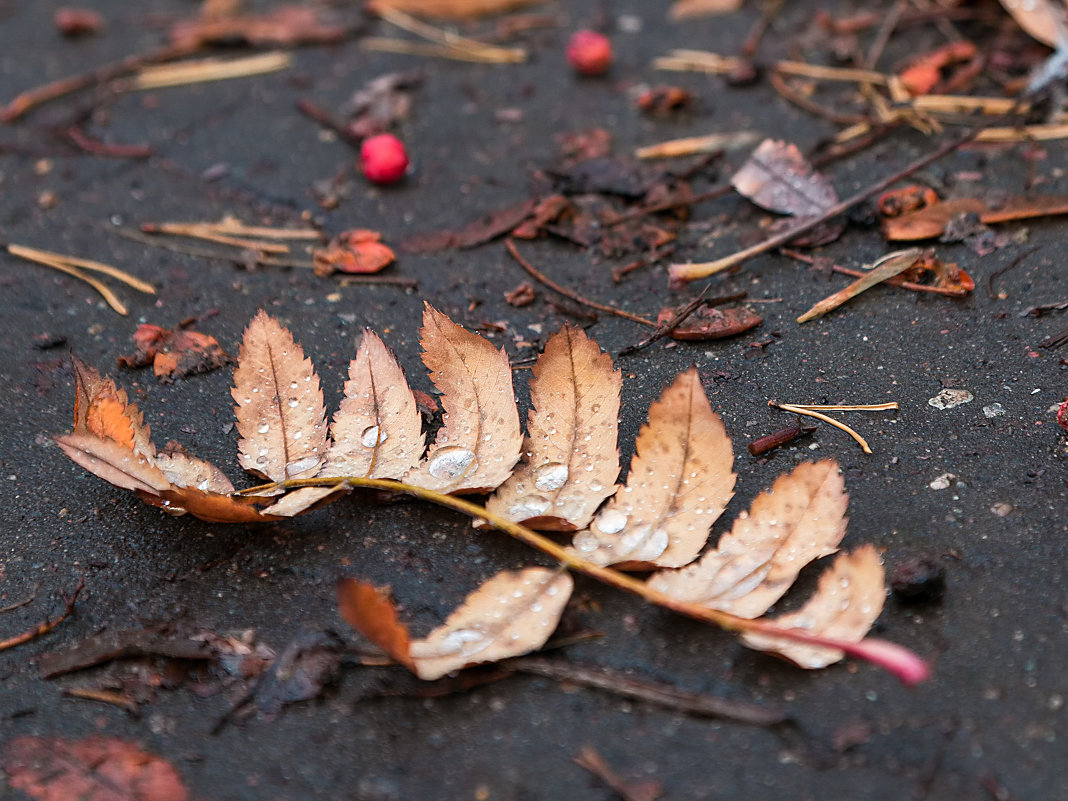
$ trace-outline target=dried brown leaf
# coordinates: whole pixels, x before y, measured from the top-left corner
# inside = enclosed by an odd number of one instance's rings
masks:
[[[994,207],[979,198],[959,198],[938,202],[902,216],[885,219],[883,225],[884,235],[890,241],[911,241],[942,236],[950,222],[960,215],[967,213],[977,215],[981,223],[990,224],[1064,214],[1068,213],[1068,195],[1043,195],[1032,197],[1012,197]]]
[[[882,564],[874,546],[868,543],[852,552],[839,555],[830,569],[821,575],[817,591],[799,611],[775,618],[772,622],[782,628],[800,628],[807,632],[850,642],[861,642],[881,612],[886,596]],[[796,643],[761,634],[747,633],[740,638],[749,647],[778,654],[806,669],[821,668],[841,660],[844,655],[840,650]]]
[[[443,19],[467,19],[510,12],[542,2],[542,0],[369,0],[368,8],[374,12],[391,11],[400,11],[425,17]]]
[[[419,462],[425,443],[421,427],[421,419],[414,396],[399,365],[376,333],[366,329],[356,356],[350,364],[348,380],[345,385],[345,396],[333,421],[331,431],[333,442],[321,475],[400,479]]]
[[[168,448],[157,455],[155,462],[172,486],[180,488],[194,488],[204,492],[219,494],[230,494],[235,490],[229,478],[216,466],[189,454],[180,449],[173,447],[174,443],[168,443]]]
[[[170,489],[170,484],[162,471],[144,455],[129,449],[117,441],[100,437],[87,433],[75,433],[54,438],[55,442],[67,456],[85,469],[117,487],[153,494]]]
[[[143,416],[134,404],[130,403],[125,390],[119,389],[109,377],[102,377],[97,370],[85,364],[76,357],[71,357],[75,375],[75,405],[73,434],[88,434],[110,440],[149,459],[155,458],[156,450],[150,439],[150,428],[143,423]]]
[[[200,490],[192,487],[184,487],[161,491],[157,493],[139,492],[140,497],[147,503],[158,507],[170,514],[177,516],[189,514],[207,522],[230,523],[247,523],[276,521],[282,519],[281,515],[267,514],[258,507],[264,504],[264,498],[251,496],[219,494]]]
[[[442,394],[444,422],[423,463],[409,473],[405,480],[409,483],[446,493],[471,493],[488,491],[500,486],[508,477],[519,458],[522,440],[509,362],[506,354],[478,335],[466,331],[427,303],[421,333],[424,363],[431,372],[431,379]]]
[[[824,176],[814,170],[794,144],[766,139],[758,147],[743,166],[731,179],[731,183],[739,193],[763,208],[777,213],[805,217],[819,215],[837,203],[839,199],[834,189]]]
[[[387,588],[378,588],[371,584],[352,579],[342,579],[338,584],[338,600],[340,613],[347,623],[368,640],[380,648],[396,661],[416,672],[409,653],[411,641],[407,627],[398,618],[396,609],[391,599]]]
[[[141,324],[133,336],[137,349],[132,355],[119,357],[119,365],[129,367],[142,367],[152,363],[155,377],[167,380],[213,370],[226,364],[230,359],[214,337],[180,326],[173,329],[167,329],[151,324]]]
[[[678,570],[658,572],[649,579],[649,586],[677,599],[699,604],[746,618],[758,618],[788,590],[803,567],[814,559],[834,553],[845,532],[847,520],[845,514],[848,499],[837,464],[830,459],[815,463],[804,463],[776,480],[771,491],[762,493],[754,501],[748,513],[741,513],[735,520],[731,532],[722,537],[716,549],[708,552],[695,564]]]
[[[410,652],[416,674],[421,678],[431,680],[472,664],[497,661],[529,652],[542,646],[553,633],[573,589],[573,580],[569,574],[556,569],[533,567],[518,571],[500,572],[467,597],[463,605],[450,615],[446,622],[424,639],[411,642]]]
[[[568,325],[551,337],[533,369],[530,391],[533,408],[529,415],[524,462],[487,502],[488,510],[536,529],[572,531],[586,527],[602,502],[614,492],[619,470],[619,455],[617,446],[621,375],[607,355],[581,329]]]
[[[315,475],[324,462],[327,451],[327,433],[324,402],[319,380],[312,365],[287,329],[261,310],[245,330],[231,393],[236,403],[237,427],[242,438],[239,443],[239,461],[246,470],[273,481],[311,477]]]
[[[164,759],[144,751],[135,743],[114,738],[92,737],[82,740],[24,736],[12,740],[4,747],[2,761],[12,787],[39,801],[187,801],[189,795],[176,769]]]
[[[1059,14],[1063,25],[1065,17],[1064,4],[1062,0],[999,0],[1003,6],[1024,31],[1034,38],[1051,47],[1057,47],[1058,16]]]
[[[674,567],[690,563],[704,546],[711,526],[722,513],[733,494],[736,475],[732,470],[733,452],[721,419],[712,411],[696,369],[692,367],[678,377],[649,409],[649,422],[640,431],[627,482],[596,518],[590,528],[574,536],[574,547],[583,557],[602,564],[635,563]]]

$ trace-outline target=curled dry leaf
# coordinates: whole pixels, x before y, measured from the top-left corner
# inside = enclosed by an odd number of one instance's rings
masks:
[[[444,422],[423,463],[409,473],[405,480],[412,484],[445,493],[476,493],[494,489],[507,479],[519,458],[522,439],[512,383],[511,368],[506,354],[478,335],[466,331],[427,303],[421,335],[424,363],[431,372],[431,379],[442,394]]]
[[[731,183],[739,193],[764,209],[778,213],[804,217],[819,215],[839,202],[835,190],[823,175],[815,171],[794,144],[766,139],[758,147],[743,166],[732,176]]]
[[[1000,0],[1003,6],[1024,31],[1034,38],[1053,48],[1057,45],[1057,32],[1064,29],[1068,24],[1063,0]]]
[[[142,367],[152,363],[154,375],[158,378],[171,379],[213,370],[226,364],[229,358],[214,337],[184,328],[167,329],[149,324],[141,324],[133,335],[137,350],[132,355],[119,357],[119,364],[128,367]]]
[[[55,738],[24,736],[9,741],[3,749],[3,766],[12,787],[39,801],[60,801],[64,799],[87,801],[186,801],[189,795],[176,769],[166,760],[144,751],[135,743],[114,738],[92,737],[80,741]]]
[[[670,332],[672,339],[690,341],[714,340],[731,337],[753,329],[762,323],[762,317],[745,307],[736,307],[721,309],[706,305],[702,305],[689,317]],[[662,326],[667,324],[673,319],[678,310],[670,307],[660,310],[657,319],[657,325]]]
[[[151,441],[149,427],[143,423],[143,416],[134,404],[130,403],[125,390],[120,390],[110,378],[102,377],[98,371],[86,365],[76,357],[71,357],[75,376],[75,404],[73,433],[78,434],[88,434],[112,441],[123,447],[149,459],[155,458],[156,450]]]
[[[385,591],[355,580],[343,580],[339,586],[339,605],[342,616],[355,629],[421,678],[431,681],[468,665],[497,661],[526,653],[542,646],[554,631],[573,588],[573,580],[569,574],[553,569],[535,567],[499,573],[467,597],[463,605],[451,614],[445,623],[421,640],[412,640],[405,625],[398,620],[396,610]]]
[[[420,460],[424,447],[424,436],[421,430],[421,419],[414,396],[399,365],[376,333],[368,329],[364,333],[355,358],[351,363],[342,401],[331,427],[332,445],[321,474],[325,476],[358,476],[400,479]]]
[[[815,559],[835,552],[845,532],[847,520],[845,514],[848,498],[836,463],[829,459],[816,463],[802,463],[791,473],[778,477],[770,492],[764,492],[755,499],[748,514],[742,512],[735,520],[731,532],[722,537],[716,549],[708,552],[695,564],[678,570],[660,571],[649,579],[649,586],[676,599],[699,604],[745,618],[755,618],[765,613],[790,587],[803,567]]]
[[[74,433],[54,438],[56,443],[69,458],[84,468],[119,488],[152,494],[169,489],[170,485],[162,471],[147,457],[113,440],[87,434]]]
[[[239,444],[239,461],[246,470],[273,481],[310,477],[315,475],[324,462],[327,451],[327,434],[323,397],[318,376],[289,331],[261,310],[246,329],[234,375],[234,387],[231,394],[236,402],[237,427],[241,437]]]
[[[567,325],[551,337],[533,369],[530,391],[533,408],[528,417],[528,434],[524,447],[524,461],[486,504],[490,511],[533,528],[573,532],[588,525],[599,505],[614,492],[619,469],[619,455],[617,447],[621,373],[613,368],[611,358],[579,328]]]
[[[619,490],[589,528],[575,535],[574,548],[585,558],[601,564],[635,563],[674,567],[692,562],[705,543],[711,526],[722,513],[733,494],[736,475],[732,470],[734,452],[721,420],[710,407],[696,368],[691,368],[676,379],[650,408],[649,421],[640,431],[626,486]]]
[[[775,618],[771,622],[782,628],[799,628],[811,633],[855,643],[863,639],[881,612],[886,597],[882,564],[874,546],[867,544],[852,552],[839,554],[831,568],[822,574],[817,591],[799,611]],[[796,643],[757,633],[742,634],[742,641],[749,647],[778,654],[806,669],[821,668],[841,660],[844,655],[840,650]]]
[[[314,271],[317,275],[326,276],[339,272],[350,274],[366,274],[379,272],[395,260],[395,254],[388,246],[381,242],[381,233],[364,229],[356,229],[343,233],[327,246],[313,250]]]

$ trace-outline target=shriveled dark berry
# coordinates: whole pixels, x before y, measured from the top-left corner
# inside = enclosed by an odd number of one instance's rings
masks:
[[[891,576],[891,590],[898,600],[905,603],[921,603],[935,600],[941,597],[945,588],[946,571],[944,563],[938,557],[923,555],[911,557],[899,564]]]

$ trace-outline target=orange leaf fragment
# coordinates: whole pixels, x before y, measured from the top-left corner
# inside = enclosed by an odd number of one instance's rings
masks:
[[[381,234],[375,231],[362,229],[355,229],[343,233],[327,246],[313,250],[314,271],[317,275],[326,276],[339,272],[350,274],[367,274],[376,273],[395,261],[395,254],[390,248],[381,242]]]
[[[98,371],[72,356],[72,363],[75,375],[75,387],[74,434],[88,434],[110,440],[129,450],[134,451],[150,459],[155,456],[155,448],[150,439],[150,428],[143,423],[143,417],[135,405],[129,402],[127,394],[108,377],[102,377]]]
[[[932,92],[941,80],[941,70],[948,66],[975,58],[978,51],[974,43],[963,40],[950,43],[930,53],[921,56],[900,74],[900,80],[905,89],[913,96],[928,94]]]
[[[236,403],[237,428],[241,436],[239,444],[239,461],[246,470],[273,481],[313,477],[325,461],[327,450],[327,433],[323,396],[318,376],[291,333],[261,309],[245,331],[231,393]]]
[[[155,377],[170,379],[213,370],[227,363],[229,357],[214,337],[181,327],[166,329],[152,324],[141,324],[133,336],[137,349],[133,355],[120,357],[119,364],[128,367],[141,367],[151,363]]]
[[[1011,198],[995,207],[990,207],[983,200],[976,198],[960,198],[943,201],[902,216],[883,220],[884,235],[891,241],[910,241],[936,237],[942,235],[951,220],[963,213],[975,213],[983,224],[1013,221],[1038,217],[1068,214],[1068,195],[1046,195],[1044,196]]]
[[[765,613],[791,586],[804,566],[813,560],[835,552],[846,530],[845,512],[848,499],[837,464],[829,459],[815,463],[802,463],[792,473],[779,476],[770,492],[764,492],[755,499],[748,513],[742,513],[735,519],[731,532],[722,536],[716,549],[708,552],[695,564],[681,569],[660,571],[649,579],[649,586],[677,599],[698,604],[746,618],[755,618]]]
[[[421,430],[421,418],[415,398],[398,363],[379,337],[367,328],[364,333],[355,358],[351,361],[343,399],[331,427],[332,443],[322,475],[400,479],[418,463],[424,448],[424,436]]]
[[[166,760],[144,751],[135,743],[114,738],[92,737],[80,741],[41,737],[23,736],[10,741],[3,749],[3,766],[12,787],[39,801],[186,801],[190,798],[176,769]]]
[[[810,633],[854,643],[861,642],[881,612],[886,595],[882,564],[874,545],[867,544],[850,553],[840,554],[829,569],[821,575],[817,591],[799,611],[774,618],[771,622],[781,628],[798,628]],[[740,638],[748,647],[775,653],[806,669],[818,669],[841,660],[845,655],[840,650],[791,642],[764,634],[743,633]]]
[[[516,571],[500,572],[466,598],[464,604],[450,615],[445,623],[425,638],[411,642],[410,654],[419,678],[431,680],[472,664],[497,661],[527,653],[540,647],[552,636],[573,589],[573,580],[569,574],[556,569],[534,567]]]
[[[338,584],[338,600],[340,614],[354,629],[396,661],[415,673],[415,668],[409,654],[410,646],[410,637],[407,627],[397,618],[397,610],[389,595],[388,588],[380,588],[368,583],[352,579],[342,579]]]
[[[602,502],[615,491],[615,482],[619,474],[618,427],[621,381],[621,371],[613,369],[612,359],[579,328],[567,325],[551,337],[533,369],[530,391],[533,408],[528,417],[528,435],[524,445],[524,461],[487,502],[488,510],[536,529],[570,531],[586,527]]]
[[[522,437],[512,383],[511,368],[506,354],[478,335],[466,331],[426,303],[421,332],[424,363],[431,372],[431,380],[442,393],[444,423],[423,462],[407,475],[405,482],[447,493],[475,493],[493,490],[507,479],[520,456]]]
[[[626,486],[619,490],[589,528],[575,535],[574,548],[585,558],[601,564],[637,563],[673,567],[689,564],[704,546],[711,526],[722,513],[733,494],[735,479],[731,442],[720,419],[712,410],[695,367],[689,369],[677,378],[649,409],[649,421],[640,431]]]

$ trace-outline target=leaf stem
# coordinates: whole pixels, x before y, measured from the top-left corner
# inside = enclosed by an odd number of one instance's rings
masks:
[[[621,590],[637,595],[647,601],[682,615],[713,624],[735,633],[752,632],[814,646],[840,650],[849,655],[870,661],[892,672],[904,683],[911,686],[927,679],[930,673],[929,668],[917,655],[899,645],[871,638],[856,643],[812,634],[798,628],[782,628],[768,621],[747,619],[697,604],[681,601],[651,587],[646,583],[616,570],[593,563],[547,537],[465,499],[393,480],[350,476],[296,479],[250,488],[242,493],[255,493],[270,489],[292,489],[343,484],[353,488],[364,488],[400,492],[463,513],[476,520],[484,520],[497,529],[561,562],[565,566]]]

